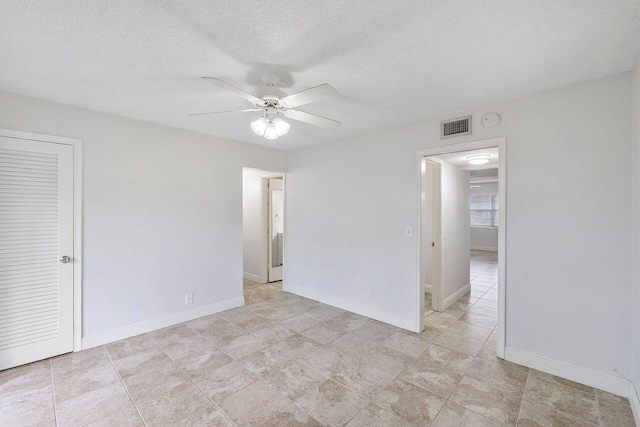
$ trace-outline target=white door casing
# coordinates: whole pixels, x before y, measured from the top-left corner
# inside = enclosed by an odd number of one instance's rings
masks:
[[[0,370],[69,352],[74,350],[74,147],[70,145],[0,136]],[[69,262],[60,262],[63,256],[69,257]]]
[[[283,179],[273,178],[268,178],[269,189],[268,194],[269,213],[268,230],[269,241],[268,252],[268,282],[273,282],[282,280],[283,276],[283,251],[284,221],[284,192]]]

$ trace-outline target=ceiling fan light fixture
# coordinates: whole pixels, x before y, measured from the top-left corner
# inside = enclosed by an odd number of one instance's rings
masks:
[[[257,135],[264,136],[269,120],[263,117],[251,123],[251,128]]]
[[[273,140],[277,139],[280,135],[278,133],[276,126],[273,122],[274,121],[269,121],[266,127],[264,134],[265,139]]]
[[[285,135],[290,129],[290,124],[279,118],[274,118],[273,123],[279,136]]]
[[[263,117],[251,123],[251,129],[258,135],[263,136],[267,139],[273,140],[287,133],[290,129],[290,124],[281,119],[277,117],[271,119]]]
[[[488,163],[491,159],[491,155],[487,154],[481,154],[477,155],[467,156],[467,162],[472,165],[482,165]]]

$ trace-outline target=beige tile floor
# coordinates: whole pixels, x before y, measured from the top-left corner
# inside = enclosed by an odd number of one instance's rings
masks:
[[[0,425],[13,426],[193,426],[436,426],[634,426],[628,400],[495,358],[496,270],[491,254],[474,253],[474,288],[445,313],[433,313],[425,319],[427,326],[423,333],[415,334],[319,303],[282,292],[280,286],[245,283],[246,306],[104,346],[0,372]]]

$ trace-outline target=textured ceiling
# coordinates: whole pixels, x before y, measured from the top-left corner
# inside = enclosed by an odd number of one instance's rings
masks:
[[[178,127],[286,149],[333,140],[433,116],[465,107],[518,96],[629,70],[640,52],[640,2],[636,0],[561,0],[339,1],[222,1],[200,0],[178,2],[165,0],[53,1],[0,0],[0,89],[58,101]],[[260,113],[189,117],[188,113],[246,108],[250,104],[198,78],[202,76],[221,77],[251,92],[258,89],[265,71],[280,75],[283,92],[290,93],[326,82],[335,87],[342,96],[299,108],[343,122],[338,130],[326,130],[295,122],[288,134],[272,142],[254,135],[248,126]]]

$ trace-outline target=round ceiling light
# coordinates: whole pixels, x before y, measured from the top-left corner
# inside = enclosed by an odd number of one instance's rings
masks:
[[[477,155],[467,156],[467,162],[472,165],[482,165],[488,163],[491,159],[491,155],[487,154],[481,154]]]

